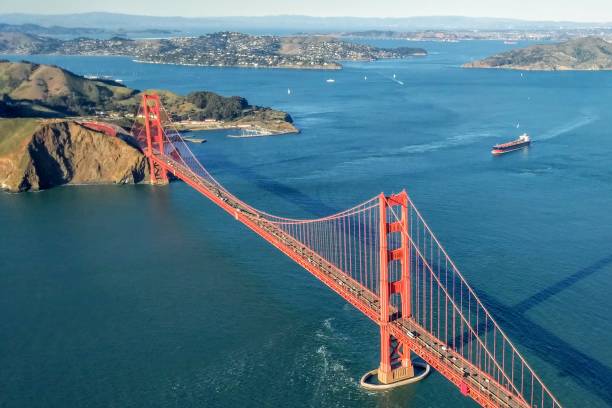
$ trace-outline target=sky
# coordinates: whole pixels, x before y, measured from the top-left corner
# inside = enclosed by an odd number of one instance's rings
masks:
[[[58,14],[100,11],[146,15],[203,17],[208,16],[251,16],[289,14],[320,16],[396,17],[446,15],[513,18],[529,20],[545,20],[589,22],[612,22],[612,0],[417,0],[248,0],[150,0],[146,1],[120,0],[0,0],[0,13],[23,13]]]

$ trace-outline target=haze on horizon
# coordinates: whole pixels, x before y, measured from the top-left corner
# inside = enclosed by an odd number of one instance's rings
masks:
[[[8,1],[0,3],[0,14],[16,13],[37,14],[69,14],[91,12],[109,12],[141,15],[197,17],[289,15],[299,15],[323,17],[386,17],[445,16],[487,17],[543,21],[604,22],[612,22],[612,0],[583,0],[579,2],[574,0],[468,0],[464,1],[448,0],[439,0],[435,2],[404,2],[396,0],[378,0],[374,6],[372,0],[311,0],[307,1],[275,0],[236,0],[229,2],[202,2],[195,0],[150,0],[145,3],[127,2],[123,0],[112,0],[83,2],[79,0],[22,0],[18,2]]]

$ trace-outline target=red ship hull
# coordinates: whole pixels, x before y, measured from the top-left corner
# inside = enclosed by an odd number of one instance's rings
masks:
[[[531,141],[527,141],[523,142],[515,143],[511,143],[500,145],[498,145],[494,146],[492,151],[490,152],[494,155],[499,155],[503,154],[522,149],[523,148],[528,147],[531,143]]]

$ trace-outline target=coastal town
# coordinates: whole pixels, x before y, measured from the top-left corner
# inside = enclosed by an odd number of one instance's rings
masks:
[[[147,63],[227,67],[322,69],[342,69],[340,61],[353,60],[373,61],[380,59],[396,59],[415,56],[423,56],[428,53],[422,48],[401,47],[397,48],[380,48],[368,45],[347,42],[331,36],[306,35],[302,36],[267,36],[252,35],[234,32],[220,32],[194,37],[177,37],[161,39],[141,39],[137,40],[118,37],[107,39],[79,38],[64,40],[22,33],[0,32],[0,52],[10,54],[108,55],[131,56],[135,61]]]
[[[609,155],[612,150],[612,0],[469,0],[426,2],[376,1],[150,1],[0,0],[0,303],[0,408],[207,407],[375,408],[400,407],[455,408],[612,408],[612,271],[612,172]]]

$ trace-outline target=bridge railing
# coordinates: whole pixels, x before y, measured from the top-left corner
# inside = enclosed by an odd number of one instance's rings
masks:
[[[331,216],[313,220],[304,220],[290,219],[263,214],[266,219],[277,226],[336,267],[373,294],[379,295],[379,255],[380,251],[379,222],[379,211],[378,196],[362,203],[355,207]]]
[[[463,276],[433,233],[412,201],[408,199],[408,230],[402,233],[408,237],[410,244],[410,263],[412,290],[411,299],[412,319],[439,340],[440,351],[451,350],[459,354],[467,362],[466,375],[484,375],[488,381],[494,381],[522,400],[531,407],[561,407],[558,402],[498,324]],[[391,206],[388,214],[391,222],[401,220],[401,214]],[[390,239],[398,242],[390,245],[399,245],[400,233]],[[469,372],[469,366],[475,367],[477,372]],[[400,272],[392,270],[392,275]]]
[[[529,406],[557,408],[561,406],[497,323],[457,268],[410,199],[407,208],[408,217],[407,230],[387,236],[389,249],[400,247],[402,234],[408,238],[411,281],[411,319],[438,339],[440,351],[450,350],[460,355],[465,363],[466,375],[480,375],[502,387]],[[379,297],[380,263],[380,196],[375,197],[352,208],[324,218],[310,220],[279,217],[251,207],[233,195],[207,171],[172,124],[164,127],[163,146],[153,145],[153,153],[163,160],[175,161],[190,171],[195,178],[207,184],[207,188],[221,192],[242,207],[246,208],[260,220],[273,224],[335,266],[359,284],[363,289]],[[396,206],[388,206],[387,223],[399,222],[402,217]],[[401,274],[399,262],[389,264],[389,282],[397,280]],[[136,124],[131,132],[145,149],[146,145],[141,128]],[[401,310],[400,298],[391,299],[396,310]]]

